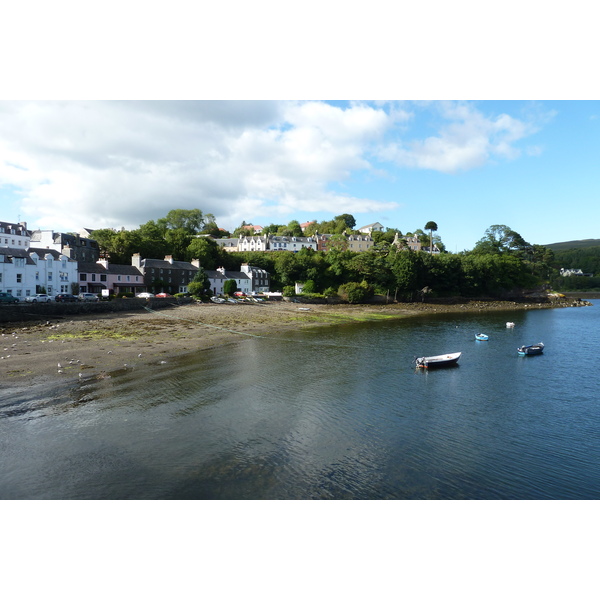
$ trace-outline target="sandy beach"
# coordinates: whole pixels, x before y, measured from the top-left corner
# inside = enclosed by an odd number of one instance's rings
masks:
[[[261,304],[196,304],[168,306],[162,309],[46,318],[26,323],[4,323],[0,329],[0,375],[5,385],[20,385],[42,379],[79,379],[102,378],[117,370],[162,364],[185,354],[241,341],[250,335],[269,337],[294,329],[357,322],[404,318],[425,313],[476,312],[496,310],[527,310],[568,306],[569,302],[548,304],[504,302],[467,301],[451,304],[407,303],[372,305],[340,305],[300,304],[284,302],[268,302]]]

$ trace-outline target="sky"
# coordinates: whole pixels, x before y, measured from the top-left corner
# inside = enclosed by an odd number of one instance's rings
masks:
[[[353,214],[357,228],[376,222],[407,234],[433,220],[448,251],[470,250],[492,224],[506,225],[521,234],[529,243],[539,244],[600,237],[600,182],[596,174],[600,149],[600,103],[596,101],[332,101],[317,100],[15,101],[0,101],[0,189],[1,219],[9,222],[26,221],[29,228],[69,231],[107,227],[132,229],[166,215],[171,209],[199,209],[214,216],[219,226],[232,231],[243,222],[262,225],[328,220],[339,214]]]
[[[599,150],[600,104],[586,56],[595,57],[595,20],[582,18],[587,3],[574,0],[570,14],[541,11],[534,0],[505,0],[500,11],[468,0],[424,3],[398,10],[392,2],[374,0],[368,5],[307,0],[298,6],[260,0],[251,4],[234,1],[199,9],[195,3],[173,0],[167,11],[155,3],[104,1],[94,13],[77,1],[59,0],[51,5],[37,2],[33,21],[29,3],[14,3],[4,14],[0,50],[5,59],[0,100],[0,221],[26,221],[29,228],[74,231],[107,227],[134,229],[177,208],[197,208],[214,216],[219,227],[232,231],[243,222],[259,225],[328,220],[339,214],[352,213],[358,228],[376,222],[407,234],[434,220],[447,251],[471,250],[491,225],[507,225],[532,245],[600,237],[597,168]]]

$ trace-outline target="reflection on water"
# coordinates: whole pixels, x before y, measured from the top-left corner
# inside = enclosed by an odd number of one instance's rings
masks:
[[[600,493],[600,450],[596,443],[600,427],[593,378],[580,375],[593,372],[593,350],[599,342],[598,307],[583,308],[457,316],[422,317],[401,321],[336,327],[288,334],[283,338],[250,338],[218,350],[207,351],[149,369],[114,373],[110,378],[48,388],[47,384],[21,389],[4,389],[0,395],[0,498],[330,499],[475,498],[597,498]],[[458,367],[433,371],[414,370],[414,356],[463,351]],[[539,357],[518,357],[516,346],[544,340],[546,352]],[[491,337],[487,343],[476,342],[473,335],[482,330]],[[515,329],[506,329],[505,321],[515,321]]]

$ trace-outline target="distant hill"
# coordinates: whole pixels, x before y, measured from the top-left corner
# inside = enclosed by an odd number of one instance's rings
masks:
[[[588,248],[600,246],[600,239],[586,239],[584,240],[578,240],[562,242],[550,244],[543,245],[556,253],[568,250]]]

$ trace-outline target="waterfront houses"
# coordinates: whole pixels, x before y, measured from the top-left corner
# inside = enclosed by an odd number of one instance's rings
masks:
[[[77,281],[77,262],[56,249],[32,247],[31,236],[26,223],[22,222],[17,224],[4,222],[0,222],[0,291],[9,293],[20,299],[43,291],[49,295],[54,295],[60,293],[72,293],[72,287]]]
[[[136,294],[145,290],[145,285],[143,273],[138,269],[131,265],[126,265],[110,264],[105,258],[93,263],[79,263],[79,291],[83,293],[87,292],[103,296],[125,294]]]
[[[222,266],[214,270],[206,270],[205,272],[209,280],[212,294],[216,296],[224,294],[224,285],[227,280],[235,280],[238,291],[248,295],[252,295],[266,293],[270,291],[270,276],[268,272],[260,268],[251,266],[246,263],[241,266],[241,271],[226,271]]]
[[[174,260],[172,255],[168,255],[161,259],[148,258],[142,259],[140,254],[137,253],[132,256],[132,266],[136,267],[143,275],[145,285],[148,291],[155,293],[165,292],[170,294],[181,293],[187,293],[187,286],[194,278],[200,265],[199,261],[195,260],[191,262]]]

